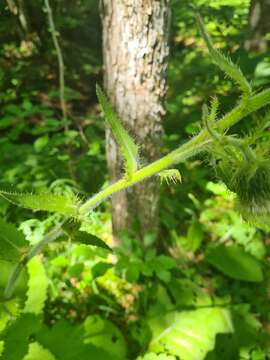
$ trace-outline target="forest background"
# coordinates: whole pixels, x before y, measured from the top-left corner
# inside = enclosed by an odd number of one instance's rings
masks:
[[[24,278],[11,299],[2,299],[0,305],[1,359],[11,360],[126,359],[162,360],[265,359],[270,356],[269,339],[270,326],[269,233],[243,221],[234,206],[234,195],[218,179],[208,160],[200,155],[179,165],[181,182],[161,181],[158,213],[160,233],[144,232],[138,240],[135,227],[121,232],[121,242],[115,247],[112,233],[111,206],[109,200],[89,214],[89,221],[83,224],[83,230],[106,243],[112,250],[102,243],[92,246],[67,242],[52,243],[28,264]],[[65,97],[68,125],[66,129],[59,97],[59,69],[56,50],[43,1],[7,0],[0,3],[0,154],[0,189],[22,192],[51,193],[84,198],[95,193],[109,183],[105,152],[105,125],[96,94],[96,83],[103,84],[102,33],[99,4],[97,0],[51,1],[52,14],[65,66]],[[197,27],[190,1],[172,1],[169,43],[168,89],[165,104],[166,113],[162,123],[164,131],[161,153],[166,154],[188,139],[202,127],[202,106],[215,95],[220,99],[222,114],[232,109],[238,94],[236,87],[212,62]],[[198,0],[196,4],[216,48],[229,55],[240,67],[257,91],[268,87],[270,82],[270,6],[267,0]],[[35,212],[17,207],[0,196],[0,231],[19,232],[31,245],[35,245],[56,225],[62,222],[61,214]],[[5,256],[4,250],[0,250],[1,258],[0,287],[4,290],[12,265]],[[233,129],[240,135],[251,130],[257,116],[250,116]]]

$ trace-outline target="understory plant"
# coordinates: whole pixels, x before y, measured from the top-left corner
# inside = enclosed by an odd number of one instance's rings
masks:
[[[270,89],[255,93],[251,85],[238,67],[228,58],[215,49],[198,14],[197,20],[200,31],[213,61],[239,88],[240,97],[234,108],[226,115],[220,115],[218,98],[212,98],[209,105],[203,105],[201,131],[185,143],[160,159],[143,167],[140,166],[140,149],[123,125],[100,87],[96,87],[97,96],[107,124],[113,132],[123,159],[123,177],[116,182],[109,185],[97,193],[83,200],[77,194],[59,195],[50,192],[41,194],[19,193],[1,190],[0,195],[8,201],[18,206],[36,211],[45,211],[59,214],[60,220],[56,226],[37,243],[31,246],[13,226],[1,220],[1,230],[0,255],[2,272],[0,285],[3,290],[1,296],[4,309],[7,313],[16,314],[12,301],[15,295],[24,297],[24,283],[27,276],[25,269],[30,266],[30,272],[40,271],[40,282],[47,286],[44,279],[42,267],[39,263],[35,263],[36,255],[41,254],[49,243],[65,241],[97,246],[111,251],[104,241],[84,230],[85,225],[89,220],[89,214],[98,206],[116,193],[124,190],[152,176],[156,176],[168,182],[181,181],[181,173],[172,167],[200,153],[204,153],[215,170],[217,175],[236,196],[236,206],[244,219],[268,230],[270,226],[270,176],[269,143],[266,130],[269,125],[269,113],[256,123],[253,132],[240,137],[231,131],[234,125],[244,118],[266,106],[270,101]],[[7,338],[12,340],[12,332],[25,338],[34,333],[37,340],[44,348],[51,349],[57,356],[62,350],[66,354],[65,360],[81,358],[89,351],[98,359],[110,359],[109,355],[93,346],[90,340],[76,358],[71,348],[76,348],[76,340],[65,349],[55,349],[47,328],[36,323],[34,307],[40,305],[41,309],[44,304],[44,299],[35,299],[35,285],[31,284],[28,301],[21,322],[16,323],[13,328],[7,330]],[[225,331],[230,327],[227,312],[217,307],[195,315],[202,324],[212,313],[214,321],[213,327],[219,327]],[[171,275],[170,270],[176,266],[168,263],[168,258],[156,258],[153,268],[147,269],[143,275],[151,278],[155,273],[160,280],[165,282]],[[101,328],[108,326],[110,336],[118,336],[117,331],[112,325],[101,323],[99,318],[89,318],[85,329],[90,333],[90,324]],[[161,335],[158,330],[148,348],[153,354],[161,352],[161,346],[158,340]],[[69,325],[62,322],[56,332],[61,334],[60,342],[64,340]],[[83,336],[83,328],[77,327],[73,335],[79,341]],[[176,327],[178,323],[185,322],[185,313],[172,319]],[[230,257],[238,257],[238,249],[230,249]],[[172,313],[161,318],[165,322],[171,321],[171,316],[176,314]],[[6,343],[5,354],[11,351],[11,343]],[[170,300],[166,298],[163,306],[170,308]],[[31,351],[43,351],[45,360],[51,356],[41,349]],[[260,269],[253,279],[261,279]],[[155,354],[144,359],[158,359]],[[153,315],[151,327],[158,319]],[[29,329],[23,328],[26,318]],[[251,260],[250,264],[256,268],[256,264]],[[170,350],[174,346],[168,342]],[[212,344],[213,338],[207,340]],[[203,338],[203,328],[200,334]],[[114,354],[110,354],[112,360]]]

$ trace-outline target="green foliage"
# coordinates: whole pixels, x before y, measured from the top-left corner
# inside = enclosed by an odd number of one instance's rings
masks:
[[[1,338],[4,340],[4,351],[0,359],[21,360],[27,354],[28,350],[28,345],[29,337],[33,334],[39,329],[40,325],[39,321],[34,315],[26,314],[16,320],[7,328]],[[16,344],[16,346],[13,345]]]
[[[0,270],[1,268],[0,277],[0,298],[2,298],[4,294],[4,291],[9,281],[10,277],[10,276],[14,271],[15,270],[17,265],[16,263],[4,260],[0,260]],[[14,284],[13,294],[22,297],[24,297],[27,290],[28,276],[28,275],[25,269],[23,269],[20,273],[15,283]]]
[[[28,353],[23,359],[24,360],[35,360],[39,359],[46,360],[55,360],[55,358],[49,351],[44,349],[36,342],[35,343],[31,343],[29,346]]]
[[[84,324],[85,332],[85,343],[92,344],[96,346],[104,349],[116,358],[122,359],[126,359],[127,352],[125,340],[122,334],[116,326],[111,322],[96,315],[92,315],[87,317]]]
[[[164,123],[166,135],[163,151],[169,157],[138,170],[138,149],[101,91],[97,90],[101,107],[121,149],[127,174],[120,182],[107,187],[104,150],[104,130],[98,118],[96,97],[91,84],[101,81],[101,34],[100,33],[97,0],[52,4],[56,26],[61,34],[61,43],[66,69],[69,132],[64,132],[59,109],[55,55],[47,29],[46,14],[42,12],[42,0],[31,3],[25,2],[23,11],[30,26],[26,35],[19,25],[19,20],[2,2],[0,82],[1,96],[0,147],[1,189],[7,189],[12,184],[18,193],[3,192],[0,202],[1,219],[0,258],[0,352],[4,360],[69,359],[139,359],[152,360],[197,359],[216,360],[263,359],[269,357],[269,335],[266,330],[269,322],[268,266],[269,248],[267,233],[256,229],[255,225],[265,229],[269,214],[268,195],[269,122],[255,127],[256,114],[248,115],[269,101],[269,90],[246,99],[251,95],[249,79],[253,78],[253,88],[269,84],[269,54],[246,53],[240,46],[244,42],[249,1],[232,0],[196,1],[206,25],[201,30],[211,56],[205,56],[202,40],[194,24],[194,11],[190,9],[188,0],[172,1],[172,18],[171,51],[169,69],[168,114]],[[144,234],[142,243],[138,243],[136,230],[112,253],[108,251],[112,240],[110,212],[106,203],[94,212],[93,208],[115,192],[128,187],[150,175],[158,175],[171,185],[162,187],[160,212],[162,225],[160,240],[152,234]],[[181,164],[181,177],[178,169],[165,168],[196,154],[198,150],[209,151],[212,156],[211,163],[226,184],[214,183],[209,169],[201,164],[201,157]],[[1,296],[20,259],[22,272],[15,284],[14,297],[8,301]],[[244,94],[240,105],[229,112],[236,97],[236,87],[228,81],[230,76]],[[82,205],[76,193],[93,202],[88,211],[77,214]],[[197,133],[202,127],[203,136],[179,149],[186,137]],[[209,109],[204,105],[204,121],[201,125],[201,108],[208,98],[212,99]],[[242,71],[221,53],[229,53],[235,64],[239,57]],[[244,160],[249,149],[255,154],[256,162]],[[228,127],[245,116],[247,120],[228,131]],[[210,63],[211,58],[225,74],[225,79]],[[9,222],[19,224],[27,240]],[[34,213],[14,207],[12,203],[31,210],[44,210]],[[25,262],[41,251],[43,256],[34,257],[25,270]],[[239,209],[248,223],[244,223],[238,215]],[[199,143],[208,142],[206,147],[198,149]],[[236,198],[238,209],[232,206]],[[70,217],[79,222],[69,222]]]
[[[233,278],[245,281],[258,282],[263,281],[263,276],[262,267],[259,261],[254,257],[247,253],[237,245],[227,246],[220,245],[220,246],[209,251],[206,257],[207,261],[225,274]]]
[[[100,87],[98,85],[96,86],[97,96],[100,104],[104,113],[105,118],[113,133],[120,148],[123,157],[125,161],[125,168],[127,176],[131,178],[133,173],[137,170],[138,164],[137,165],[138,157],[138,147],[122,125],[115,112],[103,93]]]
[[[78,200],[75,196],[71,197],[49,193],[37,194],[17,193],[13,193],[2,191],[0,191],[0,195],[7,200],[16,205],[27,209],[36,210],[40,210],[50,212],[54,212],[66,215],[72,217],[76,217],[79,204]]]
[[[23,235],[20,231],[18,231],[14,225],[6,223],[3,219],[0,218],[0,227],[1,231],[0,238],[0,258],[5,260],[12,261],[18,261],[26,250],[28,246],[28,244]]]
[[[83,231],[79,230],[80,225],[76,224],[68,224],[64,225],[64,231],[66,231],[68,235],[68,236],[73,242],[88,245],[94,246],[106,249],[107,250],[111,250],[109,246],[103,241],[98,237],[85,231]]]
[[[150,326],[153,332],[153,336],[149,346],[149,351],[158,353],[162,352],[177,356],[185,360],[203,360],[208,351],[212,350],[214,348],[215,338],[218,333],[229,333],[233,331],[233,327],[229,312],[226,309],[213,307],[208,309],[199,309],[194,311],[180,312],[171,311],[164,315],[156,316],[150,320]]]
[[[97,338],[92,341],[97,342],[100,347],[92,345],[91,336],[87,327],[85,334],[82,326],[73,326],[64,320],[56,324],[50,329],[42,325],[39,318],[30,314],[25,314],[10,324],[2,335],[4,342],[4,351],[1,359],[32,359],[35,354],[40,354],[45,356],[49,359],[57,359],[62,360],[75,359],[73,360],[91,357],[102,359],[109,359],[116,360],[121,358],[102,349],[106,343],[107,339]],[[32,337],[36,338],[37,343],[31,344],[28,351],[28,346]],[[115,331],[113,325],[110,331],[114,331],[109,334],[115,337]],[[122,334],[117,333],[118,337]],[[16,342],[16,348],[13,347]]]
[[[38,333],[36,337],[38,342],[44,347],[50,350],[50,351],[57,359],[62,360],[80,360],[84,358],[91,357],[103,360],[109,359],[112,360],[116,360],[117,358],[104,350],[95,346],[90,343],[86,344],[84,342],[84,334],[82,326],[72,326],[66,321],[62,320],[56,324],[50,329],[43,328],[41,332]]]
[[[149,278],[156,278],[166,283],[170,281],[171,277],[171,271],[176,267],[176,263],[171,257],[164,255],[158,255],[156,250],[151,248],[145,249],[141,246],[135,243],[137,242],[128,238],[126,240],[126,249],[118,248],[118,260],[115,265],[115,269],[116,273],[120,275],[124,275],[128,282],[133,282],[142,281],[142,279]]]
[[[197,20],[200,31],[203,38],[210,54],[213,60],[227,76],[231,77],[239,86],[244,95],[248,97],[252,94],[252,90],[250,85],[246,79],[242,72],[231,60],[227,58],[217,50],[214,47],[211,40],[204,27],[201,17],[197,14]]]
[[[43,265],[41,261],[36,256],[27,264],[27,268],[29,276],[28,284],[27,299],[24,308],[24,312],[28,313],[32,313],[38,315],[42,313],[47,297],[48,279]]]

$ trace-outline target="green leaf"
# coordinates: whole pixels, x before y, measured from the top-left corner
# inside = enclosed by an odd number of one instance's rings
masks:
[[[6,222],[0,218],[0,259],[3,259],[11,261],[18,261],[27,248],[29,244],[25,239],[23,234],[13,225]]]
[[[39,320],[36,316],[29,314],[25,314],[13,322],[11,324],[5,331],[2,337],[4,341],[4,350],[3,354],[0,358],[2,360],[22,360],[25,355],[27,354],[28,350],[29,337],[37,331],[40,326]]]
[[[57,195],[52,193],[43,193],[39,194],[23,193],[11,193],[13,192],[0,191],[0,196],[1,196],[10,202],[18,206],[32,210],[54,212],[59,213],[67,216],[76,217],[79,205],[79,200],[75,197],[61,195]]]
[[[11,273],[12,273],[14,269],[17,264],[9,261],[4,260],[0,260],[0,297],[3,296],[5,287],[6,287],[8,281]],[[20,296],[24,297],[27,290],[28,275],[25,269],[23,269],[20,274],[15,284],[14,293],[14,295]]]
[[[66,231],[68,235],[71,239],[73,242],[99,247],[111,251],[111,248],[102,240],[96,236],[92,234],[82,231],[79,230],[81,224],[77,223],[66,223],[63,227],[64,231]]]
[[[257,282],[263,281],[263,273],[261,264],[256,258],[251,255],[247,253],[240,247],[236,245],[228,246],[221,245],[209,251],[209,252],[206,256],[206,261],[222,272],[226,275],[232,278],[244,281]]]
[[[109,263],[105,262],[97,262],[91,269],[91,273],[92,271],[93,278],[96,278],[104,275],[113,265]]]
[[[77,231],[76,233],[72,235],[72,241],[87,245],[89,245],[103,248],[107,250],[111,251],[111,248],[102,240],[96,236],[83,231]]]
[[[34,257],[27,265],[29,277],[28,285],[27,298],[25,305],[24,312],[32,313],[37,315],[42,313],[45,303],[47,297],[48,279],[46,275],[45,269],[41,261],[38,257]]]
[[[125,276],[127,281],[132,283],[136,282],[139,278],[140,274],[140,267],[137,262],[132,262],[128,265]]]
[[[196,15],[197,21],[201,34],[207,46],[209,52],[213,60],[216,64],[222,71],[236,82],[239,86],[244,95],[251,96],[252,92],[251,86],[243,74],[240,68],[233,63],[229,58],[225,57],[222,53],[215,49],[213,45],[210,37],[206,31],[202,20],[200,15]]]
[[[100,348],[104,349],[117,358],[121,359],[126,359],[126,352],[127,352],[125,340],[122,333],[120,331],[110,320],[104,319],[98,315],[92,315],[87,317],[84,324],[85,330],[85,342],[86,344],[90,343]]]
[[[202,242],[203,238],[203,230],[202,226],[198,221],[194,220],[190,226],[189,226],[187,234],[187,241],[186,248],[191,251],[194,252],[199,248]]]
[[[137,170],[138,166],[137,162],[138,156],[138,147],[128,133],[124,128],[121,123],[118,117],[114,111],[111,105],[104,94],[99,85],[96,85],[96,90],[98,99],[104,113],[105,118],[112,130],[114,136],[120,148],[123,157],[125,161],[126,172],[128,177],[132,177],[132,174]]]
[[[47,145],[49,141],[49,138],[47,134],[43,136],[38,138],[34,143],[34,148],[37,152],[41,152]]]
[[[58,360],[80,360],[87,359],[110,360],[121,360],[101,348],[99,348],[90,343],[85,345],[84,340],[84,330],[83,326],[73,326],[66,321],[62,320],[57,323],[50,329],[44,327],[36,334],[36,338],[39,343],[45,348],[49,350]]]
[[[158,278],[166,283],[170,282],[171,278],[171,273],[167,270],[160,270],[156,271],[156,273]]]
[[[215,347],[215,338],[218,333],[231,333],[233,329],[229,311],[223,308],[217,307],[212,308],[206,308],[193,311],[186,311],[178,312],[174,311],[163,314],[159,313],[150,317],[149,324],[152,331],[152,340],[148,349],[149,352],[159,353],[166,352],[167,355],[171,355],[182,360],[203,360],[208,352]]]
[[[29,346],[28,354],[22,359],[24,360],[56,360],[54,356],[47,350],[42,347],[41,345],[36,342],[32,343]]]

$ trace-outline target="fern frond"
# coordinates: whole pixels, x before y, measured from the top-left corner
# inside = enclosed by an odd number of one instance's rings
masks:
[[[243,74],[240,68],[232,62],[232,60],[224,55],[213,46],[212,41],[209,35],[206,31],[202,20],[199,14],[197,14],[196,17],[200,32],[205,42],[209,52],[213,60],[220,69],[227,75],[236,82],[243,93],[244,97],[250,97],[252,94],[252,90],[251,86]]]
[[[124,128],[115,112],[98,84],[97,83],[96,90],[97,96],[102,109],[106,120],[109,125],[118,144],[123,157],[125,161],[126,174],[130,178],[132,178],[132,174],[137,170],[138,166],[137,159],[138,161],[138,147],[128,133]]]

